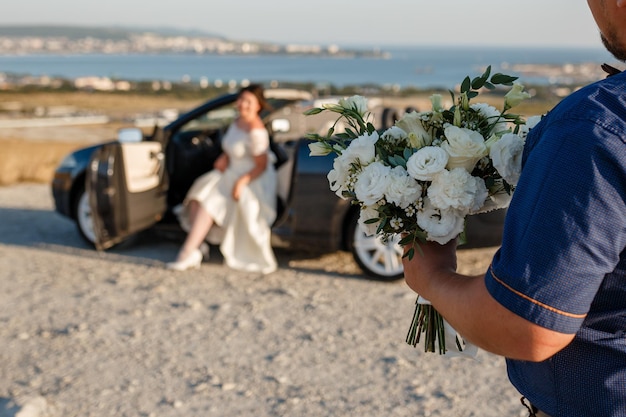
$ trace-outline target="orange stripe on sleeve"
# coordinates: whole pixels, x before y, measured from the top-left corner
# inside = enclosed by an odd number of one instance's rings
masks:
[[[550,306],[534,299],[516,290],[504,282],[496,276],[491,266],[490,265],[490,270],[491,274],[495,281],[506,288],[510,291],[522,298],[531,302],[543,308],[558,314],[569,317],[574,318],[585,318],[587,314],[575,314],[563,311]]]

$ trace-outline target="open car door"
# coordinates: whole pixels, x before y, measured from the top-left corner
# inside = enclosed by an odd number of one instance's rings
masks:
[[[167,208],[167,177],[165,169],[163,146],[160,142],[144,141],[133,143],[116,143],[106,144],[95,152],[90,162],[86,184],[93,218],[96,249],[101,250],[107,249],[128,237],[153,225],[161,219]]]

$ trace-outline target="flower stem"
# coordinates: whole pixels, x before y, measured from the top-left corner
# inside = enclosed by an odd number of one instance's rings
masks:
[[[438,346],[438,352],[442,355],[446,353],[445,328],[443,317],[436,310],[432,305],[426,304],[421,304],[416,301],[416,306],[411,324],[406,338],[406,342],[416,348],[421,339],[422,332],[424,335],[424,348],[425,352],[436,352]],[[457,338],[457,347],[459,342]]]

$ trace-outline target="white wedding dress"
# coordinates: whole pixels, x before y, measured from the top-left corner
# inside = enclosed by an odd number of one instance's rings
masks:
[[[226,264],[231,268],[252,272],[270,273],[277,268],[277,263],[271,247],[271,226],[276,217],[276,195],[277,179],[269,147],[269,135],[265,129],[257,128],[247,132],[232,123],[223,138],[222,148],[229,158],[228,168],[223,172],[213,170],[199,177],[188,191],[183,205],[178,207],[177,214],[182,227],[188,231],[190,227],[186,205],[191,200],[197,200],[212,217],[215,223],[211,229],[207,238],[210,243],[219,245]],[[246,187],[237,202],[232,197],[232,192],[235,181],[254,167],[254,155],[259,155],[266,152],[270,155],[266,170]]]

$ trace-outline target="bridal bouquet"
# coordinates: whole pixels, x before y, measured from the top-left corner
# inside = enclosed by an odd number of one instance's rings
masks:
[[[482,75],[462,82],[459,96],[450,90],[453,106],[444,109],[442,97],[436,94],[431,97],[432,110],[405,114],[389,129],[379,133],[372,124],[366,98],[355,96],[309,110],[304,114],[312,115],[327,111],[338,113],[338,118],[325,136],[309,134],[311,156],[320,156],[335,153],[333,167],[327,176],[331,188],[340,198],[349,199],[360,207],[359,224],[368,235],[377,235],[386,240],[400,234],[400,245],[412,245],[405,255],[412,259],[420,242],[433,241],[442,244],[463,235],[466,216],[508,206],[521,171],[521,159],[525,137],[531,125],[518,115],[507,112],[529,96],[522,85],[513,82],[518,78],[498,73],[492,75],[489,66]],[[464,341],[426,300],[418,296],[416,308],[406,341],[416,347],[424,333],[425,351],[444,354],[449,350],[460,352],[464,350]],[[481,89],[495,89],[497,85],[509,86],[501,111],[485,103],[471,103]],[[455,338],[455,343],[449,349],[446,345],[446,336]],[[335,134],[341,120],[345,126],[342,132]]]

